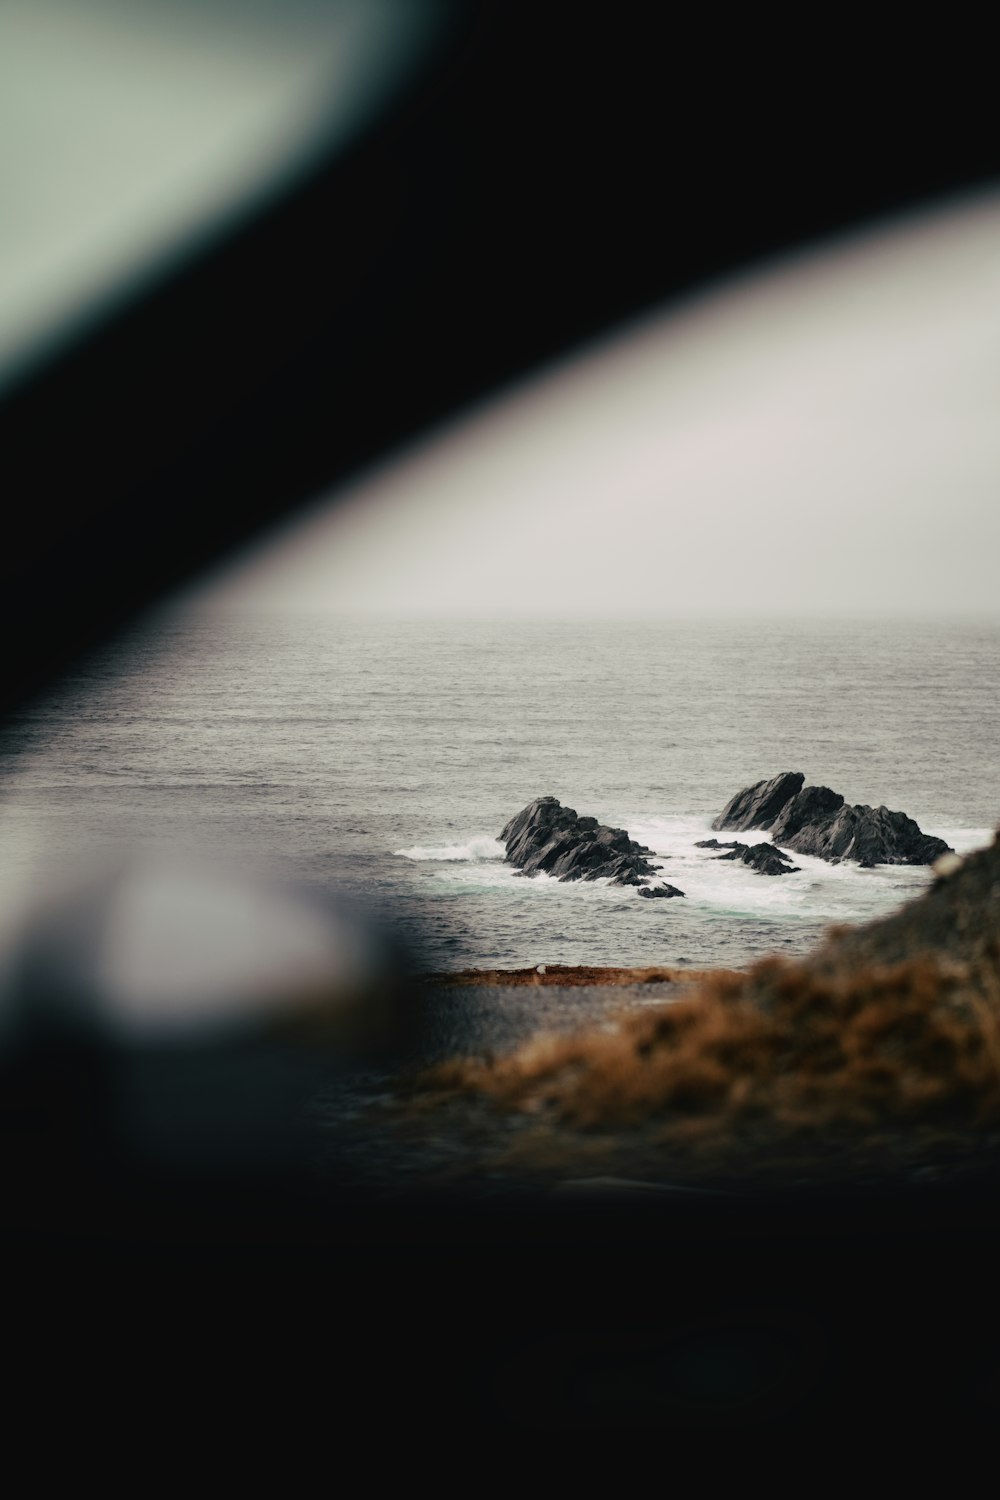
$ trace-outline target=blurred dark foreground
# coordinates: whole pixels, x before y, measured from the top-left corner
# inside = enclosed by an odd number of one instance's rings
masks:
[[[461,1190],[384,1191],[353,1155],[324,1147],[308,1102],[325,1088],[379,1075],[440,1044],[442,996],[408,978],[399,955],[373,941],[346,977],[344,944],[331,946],[327,987],[304,988],[287,1014],[261,998],[234,1016],[217,998],[196,1023],[165,1020],[162,994],[137,1003],[143,965],[108,965],[98,937],[118,899],[114,880],[39,916],[10,962],[1,1086],[7,1366],[16,1373],[15,1421],[167,1424],[179,1430],[236,1419],[248,1443],[257,1424],[318,1424],[342,1450],[376,1425],[383,1441],[405,1434],[445,1443],[452,1433],[652,1431],[811,1434],[860,1439],[991,1426],[1000,1414],[1000,1316],[993,1290],[1000,1243],[1000,1201],[993,1181],[911,1180],[905,1187],[721,1193],[608,1181],[490,1193],[466,1182]],[[125,1007],[110,980],[127,972],[135,986]],[[131,871],[132,923],[143,878]],[[197,972],[190,954],[178,975]]]
[[[50,1205],[76,1208],[60,1228],[7,1227],[8,1360],[18,1373],[17,1409],[113,1410],[120,1419],[165,1399],[193,1418],[204,1406],[272,1421],[324,1417],[343,1442],[356,1422],[376,1419],[385,1437],[460,1426],[462,1430],[784,1430],[883,1436],[927,1423],[937,1432],[995,1424],[1000,1401],[995,1274],[1000,1229],[994,1195],[929,1186],[886,1195],[774,1196],[736,1203],[685,1195],[480,1203],[424,1196],[384,1205],[345,1192],[320,1203],[270,1182],[201,1185],[121,1176],[83,1213],[79,1180],[50,1182]]]

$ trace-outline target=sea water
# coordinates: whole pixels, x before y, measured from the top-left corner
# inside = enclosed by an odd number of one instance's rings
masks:
[[[829,924],[870,920],[920,892],[931,877],[927,869],[835,865],[798,855],[799,873],[770,878],[694,847],[733,792],[762,778],[793,769],[855,801],[901,809],[962,853],[986,842],[1000,818],[1000,626],[991,622],[706,620],[344,619],[330,614],[179,611],[158,615],[99,652],[7,724],[0,740],[3,901],[9,903],[38,862],[76,852],[176,838],[247,855],[322,891],[349,893],[400,930],[421,965],[434,970],[550,963],[744,965],[766,952],[804,953]],[[645,901],[620,886],[519,877],[496,839],[507,818],[544,793],[651,846],[683,899]]]

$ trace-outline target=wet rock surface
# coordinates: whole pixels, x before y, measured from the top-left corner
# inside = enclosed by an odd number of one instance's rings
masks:
[[[580,817],[573,808],[564,807],[554,796],[544,796],[534,800],[506,824],[498,837],[506,844],[506,858],[524,874],[547,873],[562,881],[608,879],[620,885],[642,886],[658,869],[645,858],[654,851],[631,839],[627,831],[602,825],[593,817]],[[672,888],[665,888],[673,894],[683,894]]]
[[[740,843],[736,843],[729,847],[729,852],[716,857],[721,860],[737,860],[760,873],[771,876],[798,872],[800,868],[791,864],[789,856],[772,844],[762,843],[751,846]],[[725,844],[716,846],[725,849]]]
[[[877,808],[859,805],[843,807],[830,819],[808,824],[783,841],[794,851],[813,855],[835,862],[850,859],[869,867],[881,864],[928,865],[951,850],[944,840],[922,833],[917,823],[902,812],[890,811],[885,805]]]
[[[869,868],[879,864],[929,865],[951,849],[942,839],[923,833],[913,818],[883,806],[847,805],[841,795],[825,787],[803,787],[803,773],[784,773],[738,792],[712,825],[716,830],[768,829],[772,838],[796,853],[812,855],[836,863],[849,859]]]
[[[759,782],[737,793],[711,825],[714,831],[729,830],[740,831],[758,828],[767,828],[791,799],[802,789],[805,779],[802,772],[787,772]]]
[[[806,827],[823,823],[828,817],[832,817],[845,805],[843,796],[825,787],[812,786],[804,788],[787,802],[769,828],[774,842],[787,841]]]

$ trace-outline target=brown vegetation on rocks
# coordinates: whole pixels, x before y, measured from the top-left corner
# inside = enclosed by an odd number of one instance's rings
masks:
[[[675,1176],[694,1152],[700,1174],[758,1172],[766,1158],[774,1169],[810,1177],[875,1161],[879,1170],[915,1167],[938,1156],[977,1155],[1000,1140],[1000,835],[991,847],[973,855],[898,914],[863,928],[839,930],[802,963],[769,958],[743,973],[708,975],[679,1001],[622,1015],[616,1025],[568,1035],[542,1035],[497,1059],[456,1059],[421,1080],[427,1103],[472,1102],[533,1121],[532,1141],[549,1167],[567,1171],[581,1151],[593,1164],[595,1140],[619,1170]]]
[[[476,986],[510,986],[541,985],[561,987],[613,987],[681,982],[690,983],[731,971],[694,970],[673,966],[627,967],[542,964],[535,967],[510,970],[466,970],[449,973],[428,974],[425,981],[437,987]]]

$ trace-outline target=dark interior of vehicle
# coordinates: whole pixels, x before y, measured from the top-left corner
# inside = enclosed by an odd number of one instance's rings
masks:
[[[4,711],[14,715],[138,615],[330,489],[493,392],[638,314],[780,254],[995,179],[1000,167],[990,49],[958,24],[882,35],[838,16],[808,29],[635,4],[573,7],[490,2],[425,6],[428,34],[416,60],[348,140],[314,138],[301,164],[239,214],[13,372],[0,389],[0,462],[7,515],[3,553]],[[123,1422],[137,1405],[154,1417],[175,1370],[181,1401],[329,1425],[340,1443],[367,1417],[388,1435],[461,1431],[776,1430],[991,1422],[1000,1396],[993,1275],[1000,1234],[996,1205],[975,1188],[727,1200],[688,1194],[601,1204],[528,1200],[518,1208],[427,1198],[380,1203],[335,1180],[318,1201],[282,1169],[149,1172],[107,1121],[112,1078],[97,1036],[41,1030],[42,1043],[6,1053],[2,1091],[6,1275],[23,1407],[90,1417],[108,1390]],[[232,1069],[233,1089],[270,1089],[274,1079]],[[112,1368],[99,1393],[91,1377],[97,1348]]]

